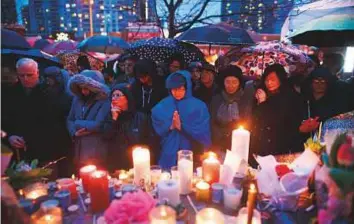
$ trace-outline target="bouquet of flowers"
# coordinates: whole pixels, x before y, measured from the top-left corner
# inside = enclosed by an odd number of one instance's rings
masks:
[[[31,183],[37,182],[41,180],[41,179],[50,175],[52,171],[51,169],[45,168],[37,168],[38,163],[38,159],[34,160],[29,164],[28,164],[24,161],[20,161],[19,163],[15,163],[15,161],[5,172],[5,173],[9,178],[9,182],[11,186],[15,189],[20,189]]]
[[[354,152],[353,137],[346,133],[337,136],[330,150],[329,154],[325,153],[323,155],[323,161],[324,165],[315,175],[315,184],[318,208],[319,209],[318,216],[318,220],[320,224],[325,223],[329,223],[352,220],[354,219]]]

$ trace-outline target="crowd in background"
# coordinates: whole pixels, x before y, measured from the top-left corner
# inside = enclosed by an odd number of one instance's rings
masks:
[[[8,133],[7,143],[20,152],[22,158],[29,160],[37,158],[43,163],[63,157],[67,158],[58,164],[59,175],[66,176],[82,164],[93,163],[111,170],[128,168],[132,167],[131,149],[135,145],[148,145],[152,154],[152,163],[168,168],[175,165],[178,149],[191,149],[197,158],[206,150],[213,150],[221,154],[231,147],[231,131],[241,125],[251,131],[251,155],[283,154],[302,151],[304,140],[313,132],[317,130],[319,123],[339,114],[354,110],[354,82],[352,77],[345,81],[340,80],[343,58],[339,55],[327,55],[322,65],[318,64],[308,77],[302,75],[289,77],[282,65],[276,64],[267,67],[260,80],[247,80],[239,67],[220,63],[216,66],[203,62],[184,63],[183,55],[174,55],[163,63],[158,63],[145,59],[139,59],[127,54],[122,54],[111,69],[106,68],[101,72],[92,69],[86,56],[80,56],[77,61],[79,73],[70,77],[66,71],[57,67],[48,67],[40,74],[37,62],[29,58],[20,59],[16,65],[17,72],[15,81],[10,84],[2,84],[2,129]]]

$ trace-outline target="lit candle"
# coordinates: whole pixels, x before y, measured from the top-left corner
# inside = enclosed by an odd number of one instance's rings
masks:
[[[193,185],[192,186],[193,178],[193,152],[188,150],[180,150],[178,153],[178,164],[179,178],[180,194],[185,195],[191,193]]]
[[[78,198],[78,194],[76,185],[75,181],[75,177],[73,178],[65,178],[59,179],[57,180],[58,188],[61,190],[69,190],[71,194],[71,198],[74,200],[76,200]]]
[[[162,181],[163,180],[167,180],[171,179],[171,176],[169,172],[162,172],[160,179]]]
[[[91,174],[91,175],[89,191],[91,200],[91,207],[93,212],[95,213],[104,211],[109,205],[110,200],[109,185],[108,176],[106,171],[96,171]]]
[[[24,194],[26,199],[35,200],[39,198],[39,197],[46,196],[48,193],[47,187],[44,184],[40,183],[36,183],[31,185],[30,185],[24,189]]]
[[[73,174],[72,173],[71,180],[72,178],[75,182],[76,178],[74,174]]]
[[[147,184],[150,184],[150,152],[147,148],[137,147],[133,150],[133,154],[134,174],[134,184],[138,185],[139,186]]]
[[[123,181],[121,182],[124,183],[128,183],[128,180],[129,176],[127,172],[125,171],[121,171],[119,175],[119,180]]]
[[[220,163],[218,159],[216,158],[216,154],[212,152],[209,152],[209,154],[207,158],[203,161],[202,166],[202,175],[204,180],[210,184],[216,183],[219,182],[220,172]]]
[[[247,224],[251,224],[253,215],[253,211],[255,206],[256,201],[257,191],[255,186],[252,182],[252,184],[250,184],[250,188],[248,192],[247,208],[248,214]]]
[[[197,213],[196,220],[196,224],[224,224],[225,221],[224,216],[221,212],[213,208],[205,208],[203,209]]]
[[[224,196],[223,198],[224,202],[224,206],[226,209],[237,210],[240,204],[242,196],[242,191],[238,189],[234,188],[230,187],[232,188],[228,188],[224,189]]]
[[[179,188],[177,180],[163,180],[158,183],[158,199],[161,203],[162,202],[166,200],[172,205],[175,206],[177,206],[180,202]]]
[[[149,214],[150,223],[153,224],[175,224],[176,222],[176,214],[175,210],[168,206],[162,205],[152,209]]]
[[[80,171],[80,176],[82,180],[82,183],[84,191],[87,192],[89,191],[90,176],[95,170],[96,172],[97,167],[93,165],[88,165],[86,166],[81,168]]]
[[[250,136],[250,132],[246,130],[241,126],[240,127],[232,132],[232,151],[237,153],[237,154],[241,160],[244,159],[247,163],[248,161],[249,152]]]
[[[172,168],[171,166],[171,173],[172,179],[178,180],[178,167],[177,166],[173,166]]]
[[[196,184],[196,200],[201,201],[208,202],[210,197],[210,186],[207,182],[203,181],[201,181]]]
[[[247,223],[248,221],[248,212],[246,207],[242,207],[239,212],[237,218],[237,222],[235,223]],[[251,224],[261,224],[261,214],[256,210],[254,210],[253,213],[252,220]]]
[[[63,224],[62,215],[61,209],[57,207],[54,207],[47,210],[40,210],[31,216],[31,223],[36,224]]]

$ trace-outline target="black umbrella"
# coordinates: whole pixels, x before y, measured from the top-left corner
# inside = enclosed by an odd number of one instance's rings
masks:
[[[219,24],[200,27],[190,29],[179,36],[177,40],[185,41],[195,43],[207,44],[226,45],[249,44],[255,43],[254,42],[246,30],[229,25],[225,23],[219,23]]]
[[[50,42],[48,40],[44,39],[40,39],[36,41],[35,42],[33,47],[36,49],[40,49],[41,50],[45,48],[46,46],[50,45]]]
[[[131,47],[126,51],[129,53],[137,57],[142,58],[150,59],[156,62],[163,62],[167,59],[173,55],[178,53],[183,55],[185,63],[188,63],[194,61],[204,61],[204,56],[202,52],[195,46],[193,44],[187,43],[173,39],[168,39],[155,37],[147,40],[140,40],[131,44]]]
[[[10,64],[7,66],[13,67],[19,59],[24,58],[31,58],[35,60],[38,63],[40,71],[41,71],[47,67],[51,66],[55,66],[62,67],[62,65],[59,60],[55,57],[45,53],[37,49],[23,50],[3,49],[1,49],[1,53],[2,59],[5,62]]]
[[[13,31],[1,28],[1,48],[3,49],[7,48],[5,49],[31,49],[31,47],[24,37],[17,33]]]

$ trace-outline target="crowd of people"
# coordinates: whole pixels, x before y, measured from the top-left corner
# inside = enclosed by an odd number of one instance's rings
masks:
[[[247,80],[239,67],[232,65],[214,66],[205,62],[192,62],[186,66],[182,55],[174,55],[164,63],[156,63],[146,59],[140,59],[128,54],[122,54],[114,65],[113,69],[105,69],[101,72],[90,68],[90,64],[84,55],[77,60],[79,73],[70,77],[66,71],[57,67],[48,67],[40,74],[37,61],[27,58],[20,59],[16,65],[16,82],[2,86],[2,129],[8,134],[7,143],[20,153],[21,158],[28,160],[38,159],[42,164],[65,156],[67,159],[58,163],[58,175],[67,176],[83,164],[92,163],[110,170],[132,168],[131,148],[136,145],[146,145],[150,148],[152,163],[158,164],[167,169],[176,164],[178,150],[183,149],[193,150],[198,164],[198,157],[206,150],[216,151],[219,155],[230,149],[232,130],[242,125],[251,131],[251,155],[284,154],[303,151],[303,142],[312,132],[316,131],[320,123],[338,114],[354,110],[354,95],[353,78],[347,82],[341,81],[338,77],[339,68],[328,62],[317,66],[308,77],[289,77],[282,65],[274,64],[267,67],[260,80]]]

